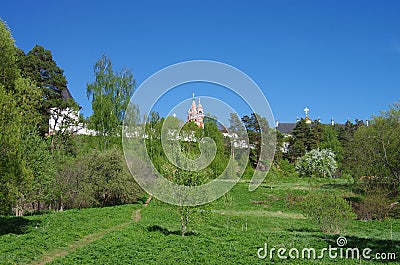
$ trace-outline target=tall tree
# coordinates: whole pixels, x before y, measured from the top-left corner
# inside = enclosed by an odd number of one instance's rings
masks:
[[[54,191],[54,187],[48,184],[54,180],[54,173],[52,169],[53,162],[47,148],[45,141],[39,137],[37,130],[41,120],[40,108],[44,105],[41,91],[37,88],[37,84],[28,78],[21,77],[17,65],[17,57],[22,53],[14,46],[14,42],[8,29],[2,21],[0,22],[0,127],[0,213],[9,213],[13,210],[16,215],[23,215],[26,209],[32,209],[32,203],[40,204],[42,202],[49,204],[50,194]]]
[[[242,121],[236,113],[230,113],[230,117],[229,122],[230,126],[229,127],[229,133],[237,135],[238,142],[239,141],[243,139],[244,139],[245,132],[246,128],[244,126]]]
[[[316,141],[313,134],[312,129],[310,124],[307,124],[305,119],[301,119],[296,125],[292,132],[292,136],[289,142],[289,150],[288,154],[290,162],[295,162],[296,158],[303,156],[305,153],[310,151],[316,147]]]
[[[391,106],[389,110],[381,113],[381,115],[374,117],[374,118],[370,126],[362,126],[355,132],[353,153],[356,163],[354,168],[357,176],[377,176],[382,184],[390,184],[394,191],[398,189],[400,182],[400,154],[399,150],[400,146],[400,101]]]
[[[246,115],[242,117],[242,121],[244,124],[247,131],[250,150],[249,157],[249,161],[252,167],[256,169],[257,165],[259,170],[265,170],[269,168],[270,164],[268,160],[272,160],[275,149],[275,132],[269,128],[269,124],[266,118],[256,113],[251,113],[251,116]]]
[[[41,109],[42,119],[40,129],[41,133],[44,134],[48,132],[48,123],[50,116],[50,109],[53,108],[65,109],[69,107],[77,108],[77,105],[72,98],[67,88],[67,81],[63,71],[57,64],[53,58],[51,51],[46,49],[42,46],[37,45],[25,55],[20,49],[18,53],[18,60],[17,62],[23,77],[28,78],[36,83],[37,87],[41,89],[43,99],[43,103]]]
[[[19,77],[19,73],[17,63],[17,56],[14,39],[12,37],[11,32],[5,22],[0,19],[0,84],[2,84],[6,90],[11,90],[14,86],[14,81]]]
[[[57,64],[54,60],[51,51],[46,49],[42,46],[36,45],[24,56],[19,58],[18,62],[20,67],[22,71],[22,75],[29,78],[37,83],[37,84],[42,90],[43,96],[45,100],[47,100],[49,107],[56,107],[58,100],[62,99],[62,95],[63,91],[67,89],[67,81],[65,77],[64,72]]]
[[[323,131],[321,139],[321,141],[319,144],[319,148],[324,149],[329,149],[334,152],[337,162],[341,162],[343,158],[343,153],[344,151],[342,146],[338,138],[338,132],[333,128],[335,127],[331,125],[327,125],[323,127]]]
[[[339,130],[338,140],[339,140],[343,148],[343,156],[341,165],[342,171],[344,171],[350,174],[354,173],[354,169],[358,163],[355,158],[353,151],[355,145],[354,140],[354,136],[357,130],[363,125],[359,122],[355,124],[353,123],[349,120],[347,120],[344,129]]]
[[[120,132],[126,108],[133,93],[136,83],[132,73],[129,69],[125,69],[120,72],[114,72],[111,61],[107,56],[103,55],[96,63],[94,66],[94,72],[95,80],[87,85],[87,96],[92,102],[93,115],[90,118],[90,125],[101,138],[100,147],[102,149],[106,148],[109,141],[109,137],[117,136]]]
[[[0,142],[0,213],[10,213],[12,207],[17,199],[19,177],[21,174],[21,169],[19,148],[20,144],[20,130],[19,130],[22,120],[21,116],[16,103],[10,92],[7,92],[3,85],[0,84]]]

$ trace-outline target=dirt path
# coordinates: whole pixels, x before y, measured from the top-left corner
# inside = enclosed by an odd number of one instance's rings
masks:
[[[101,239],[105,235],[113,231],[123,228],[132,223],[132,221],[137,222],[141,221],[141,209],[138,209],[132,212],[131,220],[109,228],[85,236],[79,240],[71,244],[64,248],[60,249],[56,249],[46,254],[37,261],[30,263],[32,265],[43,265],[51,262],[57,258],[63,257],[70,253],[75,251],[95,241]],[[144,208],[148,206],[152,198],[151,194],[143,206]]]

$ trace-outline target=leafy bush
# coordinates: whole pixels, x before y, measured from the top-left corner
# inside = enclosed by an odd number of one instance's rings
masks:
[[[284,160],[280,160],[277,164],[277,167],[282,173],[285,177],[292,177],[297,176],[297,174],[295,166],[287,160],[286,159],[282,159]]]
[[[390,197],[390,191],[381,189],[374,189],[366,194],[366,196],[359,202],[353,203],[353,207],[358,219],[363,220],[377,220],[382,221],[388,217],[397,217],[398,213],[399,207],[397,203],[393,203]]]
[[[109,206],[129,203],[133,203],[139,200],[143,192],[135,181],[128,169],[121,150],[114,148],[103,152],[95,151],[85,156],[78,158],[69,165],[60,173],[59,184],[62,190],[62,203],[67,208],[81,208],[97,206]]]
[[[302,208],[305,215],[315,221],[316,221],[320,228],[324,233],[341,233],[344,229],[346,225],[351,219],[355,218],[351,205],[344,199],[340,196],[336,194],[330,193],[312,193],[305,197],[305,199],[302,203]]]
[[[314,149],[312,150],[296,160],[296,164],[295,169],[299,172],[300,176],[319,177],[325,177],[327,176],[332,177],[334,172],[337,168],[337,164],[335,160],[335,154],[331,150],[327,149]]]

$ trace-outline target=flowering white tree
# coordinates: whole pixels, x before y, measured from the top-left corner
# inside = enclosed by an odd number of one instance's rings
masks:
[[[337,168],[337,164],[335,158],[335,154],[331,150],[327,149],[314,149],[312,150],[296,160],[296,170],[299,172],[300,176],[325,177],[332,177]]]

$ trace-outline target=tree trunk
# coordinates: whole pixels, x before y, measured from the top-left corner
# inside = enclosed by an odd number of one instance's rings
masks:
[[[61,213],[64,209],[64,204],[63,197],[64,196],[60,195],[60,199],[59,210]]]
[[[182,229],[181,232],[183,238],[184,236],[186,231],[186,227],[185,218],[184,216],[181,216]]]

